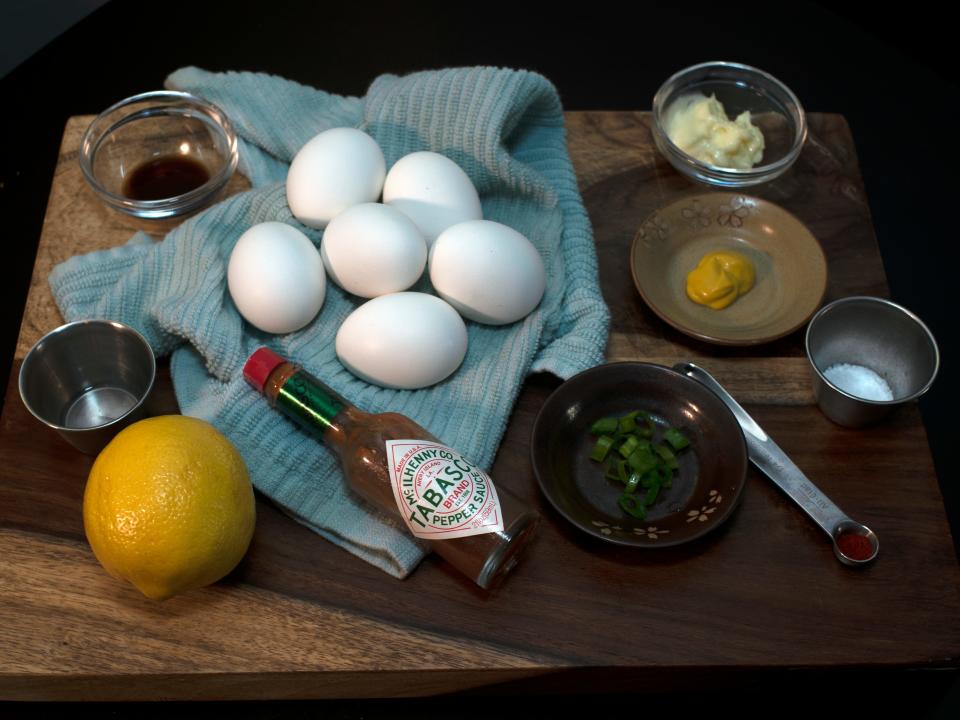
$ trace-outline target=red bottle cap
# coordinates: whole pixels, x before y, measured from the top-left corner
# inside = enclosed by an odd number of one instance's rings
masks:
[[[263,392],[267,379],[274,369],[287,360],[266,347],[261,347],[251,354],[244,366],[243,373],[246,381],[259,392]]]

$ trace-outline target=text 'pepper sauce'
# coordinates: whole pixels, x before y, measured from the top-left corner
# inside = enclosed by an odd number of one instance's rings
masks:
[[[337,453],[350,488],[389,516],[400,520],[411,534],[429,544],[430,548],[483,588],[493,588],[515,565],[520,551],[532,536],[540,517],[505,488],[496,488],[485,472],[405,416],[395,413],[372,414],[359,410],[313,376],[265,347],[250,355],[243,372],[249,383],[266,397],[268,402]]]

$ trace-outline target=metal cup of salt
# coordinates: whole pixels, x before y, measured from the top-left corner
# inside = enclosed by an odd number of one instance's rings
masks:
[[[86,320],[66,324],[48,333],[28,353],[20,367],[19,390],[25,406],[38,419],[83,453],[95,455],[122,429],[145,415],[145,403],[153,387],[156,369],[154,353],[144,337],[131,327],[114,321]]]
[[[813,369],[815,397],[822,412],[835,423],[848,427],[863,427],[880,421],[895,408],[924,394],[932,385],[939,369],[939,351],[932,333],[916,315],[896,303],[877,297],[855,296],[837,300],[823,307],[810,321],[806,334],[806,353]]]

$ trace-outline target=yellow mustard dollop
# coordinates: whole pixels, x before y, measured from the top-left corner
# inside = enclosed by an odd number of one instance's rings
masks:
[[[755,269],[750,260],[741,254],[733,251],[718,251],[709,253],[703,256],[695,269],[687,275],[686,290],[688,297],[694,302],[719,310],[727,307],[740,296],[745,294],[753,287],[755,280]]]

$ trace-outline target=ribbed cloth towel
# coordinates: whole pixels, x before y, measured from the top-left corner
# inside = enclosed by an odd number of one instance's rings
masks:
[[[602,362],[610,317],[599,290],[592,233],[565,144],[562,109],[556,89],[544,78],[531,72],[489,68],[451,69],[377,78],[364,98],[339,97],[274,76],[248,73],[217,74],[186,67],[168,77],[167,87],[189,91],[218,105],[229,115],[240,136],[240,169],[251,181],[254,189],[229,198],[185,222],[159,243],[140,233],[123,246],[72,258],[56,267],[48,280],[65,319],[102,318],[128,323],[143,333],[159,357],[172,352],[171,373],[181,412],[210,421],[236,445],[244,457],[256,488],[296,519],[332,541],[397,577],[405,577],[423,557],[424,547],[349,492],[334,455],[275,411],[242,380],[243,361],[261,344],[299,363],[363,410],[404,413],[481,466],[490,467],[523,379],[532,371],[548,371],[564,378]],[[484,217],[517,229],[538,247],[547,268],[547,290],[539,307],[523,321],[497,328],[468,322],[469,349],[463,365],[446,381],[419,391],[388,390],[365,383],[347,372],[335,357],[334,339],[341,322],[363,301],[328,283],[325,303],[318,317],[304,329],[282,337],[261,333],[242,321],[226,288],[226,265],[237,238],[254,223],[275,220],[299,227],[318,245],[322,234],[298,224],[286,204],[284,181],[289,161],[318,132],[341,125],[362,128],[379,142],[389,167],[403,155],[424,149],[444,153],[468,173],[481,195]]]

